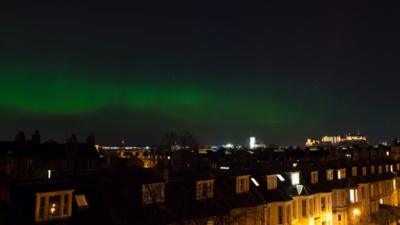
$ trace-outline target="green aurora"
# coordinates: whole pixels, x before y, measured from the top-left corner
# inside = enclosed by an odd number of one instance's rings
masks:
[[[118,129],[123,126],[133,127],[119,131],[128,135],[135,129],[146,127],[144,132],[149,136],[154,132],[159,134],[170,129],[191,129],[200,136],[213,140],[211,130],[227,135],[220,135],[227,141],[231,133],[237,141],[240,137],[231,129],[241,129],[241,134],[250,135],[262,135],[265,131],[270,136],[280,138],[284,133],[292,135],[299,133],[313,134],[314,130],[320,129],[331,118],[336,117],[340,119],[347,115],[345,108],[332,108],[333,99],[328,91],[311,89],[302,84],[280,83],[276,79],[273,83],[267,84],[254,82],[248,87],[243,87],[241,82],[236,81],[225,84],[221,82],[208,83],[208,78],[202,82],[197,80],[177,79],[172,81],[158,74],[146,79],[137,79],[137,75],[129,73],[114,75],[103,72],[94,72],[89,75],[85,72],[49,69],[19,69],[2,67],[0,81],[0,104],[3,112],[14,112],[23,117],[31,116],[45,122],[46,130],[51,130],[54,122],[48,122],[45,118],[52,118],[53,121],[69,119],[85,127],[85,131],[92,130],[98,131],[107,127]],[[95,115],[102,115],[101,122],[94,121]],[[10,120],[15,122],[18,117],[7,115]],[[70,129],[81,129],[78,125]],[[115,141],[114,137],[109,139],[103,139]],[[300,138],[294,140],[301,142]]]
[[[186,115],[195,120],[215,110],[223,114],[230,114],[235,117],[250,118],[271,124],[290,120],[287,107],[272,98],[268,99],[263,96],[252,96],[252,92],[245,95],[245,91],[239,91],[228,94],[220,87],[207,87],[190,83],[154,84],[145,81],[137,82],[127,82],[103,79],[96,80],[84,79],[79,76],[60,73],[53,75],[48,74],[16,71],[2,71],[1,86],[2,94],[0,98],[0,105],[5,108],[25,111],[30,113],[55,115],[91,113],[113,107],[135,110],[151,111],[156,110],[168,116],[179,117]]]

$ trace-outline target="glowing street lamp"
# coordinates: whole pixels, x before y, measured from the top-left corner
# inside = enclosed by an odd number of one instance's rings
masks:
[[[360,209],[356,208],[353,210],[354,217],[355,216],[357,217],[361,215],[361,213]]]

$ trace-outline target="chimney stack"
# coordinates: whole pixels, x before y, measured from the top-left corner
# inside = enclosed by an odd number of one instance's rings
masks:
[[[41,137],[38,130],[35,130],[33,135],[32,136],[32,142],[38,144],[40,144],[40,141]]]

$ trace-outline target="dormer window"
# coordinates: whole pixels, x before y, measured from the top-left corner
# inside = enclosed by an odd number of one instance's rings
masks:
[[[142,203],[145,205],[160,203],[164,202],[164,194],[165,184],[163,183],[152,183],[150,184],[142,184]]]
[[[267,188],[268,190],[272,190],[277,189],[277,176],[275,175],[268,175],[267,178]]]
[[[312,171],[310,175],[311,175],[311,184],[317,184],[318,182],[318,171]]]
[[[371,168],[371,174],[375,174],[375,166],[371,166],[370,170]]]
[[[292,172],[291,175],[291,181],[292,185],[296,185],[300,184],[300,172]]]
[[[247,193],[249,190],[249,177],[251,176],[239,176],[237,177],[236,178],[236,193]]]
[[[74,190],[66,190],[64,191],[49,192],[41,193],[36,193],[36,199],[35,218],[35,222],[39,222],[51,220],[55,219],[59,219],[71,217],[72,213],[72,194]]]
[[[330,169],[326,170],[326,178],[328,181],[332,181],[334,178],[334,173],[333,169]]]
[[[357,167],[352,167],[352,175],[353,177],[357,176]]]
[[[389,165],[385,165],[385,172],[388,173],[389,171]]]
[[[382,174],[382,166],[378,166],[378,174]]]
[[[214,180],[201,180],[203,181],[198,181],[196,184],[196,200],[201,200],[212,199],[214,196],[214,187],[213,189],[214,184]]]
[[[390,172],[392,172],[393,174],[394,170],[393,165],[390,165]]]
[[[89,205],[85,195],[83,194],[78,194],[80,195],[75,195],[76,205],[77,203],[78,208],[85,208],[89,207]]]
[[[337,172],[338,180],[345,179],[346,177],[346,169],[344,168],[340,169],[339,168]]]
[[[367,167],[362,167],[362,175],[365,176],[367,175]]]

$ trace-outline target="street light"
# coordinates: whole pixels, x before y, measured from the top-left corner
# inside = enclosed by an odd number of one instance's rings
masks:
[[[356,207],[353,211],[354,216],[360,216],[361,215],[361,211],[357,208]]]

